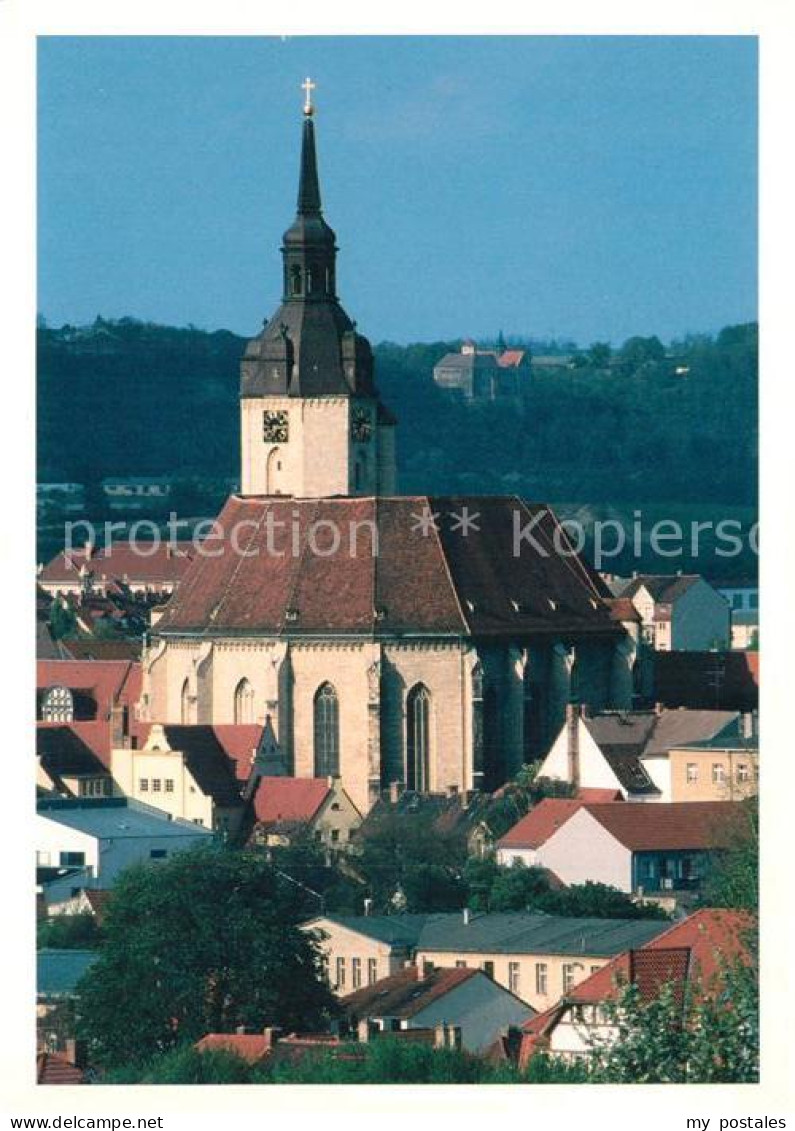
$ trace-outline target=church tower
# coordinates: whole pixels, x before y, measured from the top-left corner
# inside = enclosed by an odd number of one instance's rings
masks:
[[[283,237],[283,293],[281,305],[258,337],[248,343],[241,365],[241,495],[246,496],[288,495],[298,498],[394,494],[396,487],[394,419],[381,402],[374,382],[372,350],[367,339],[360,335],[338,301],[336,287],[336,236],[322,216],[311,93],[314,84],[307,80],[296,218]]]

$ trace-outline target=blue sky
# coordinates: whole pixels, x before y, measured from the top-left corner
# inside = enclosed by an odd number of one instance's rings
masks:
[[[294,213],[301,120],[301,82],[307,73],[317,82],[319,160],[325,213],[340,241],[339,288],[344,306],[371,340],[416,341],[506,335],[572,337],[581,344],[655,333],[665,339],[756,318],[757,51],[752,37],[50,38],[39,40],[39,308],[52,325],[128,315],[155,321],[254,334],[280,300],[280,237]]]

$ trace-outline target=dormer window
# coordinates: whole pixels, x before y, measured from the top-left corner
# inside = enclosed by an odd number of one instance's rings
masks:
[[[41,716],[43,721],[50,722],[68,723],[74,721],[74,700],[71,692],[67,687],[58,686],[49,689],[42,700]]]

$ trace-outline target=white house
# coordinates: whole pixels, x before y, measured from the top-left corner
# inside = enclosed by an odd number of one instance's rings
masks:
[[[599,790],[618,791],[625,800],[635,802],[667,802],[672,800],[669,752],[680,747],[738,735],[744,723],[739,711],[669,709],[641,712],[605,712],[593,715],[577,705],[569,705],[565,723],[540,767],[538,777],[571,783],[578,790]]]
[[[48,799],[38,802],[36,820],[36,868],[67,868],[76,869],[46,885],[45,894],[47,902],[59,902],[71,895],[73,887],[111,888],[121,872],[132,864],[164,861],[179,852],[213,842],[213,832],[189,822],[175,819],[146,805],[124,798],[72,800]]]
[[[620,595],[631,599],[642,620],[644,640],[654,649],[662,651],[704,651],[728,648],[730,639],[730,606],[725,597],[699,575],[657,575],[643,574],[635,577]]]

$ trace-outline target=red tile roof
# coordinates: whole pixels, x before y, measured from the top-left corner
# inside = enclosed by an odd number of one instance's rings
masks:
[[[567,822],[572,815],[583,807],[584,801],[579,799],[548,798],[543,800],[504,835],[497,843],[497,848],[537,848],[546,842],[557,829]]]
[[[587,804],[600,803],[609,803],[623,801],[623,795],[620,790],[616,789],[589,787],[582,787],[577,790],[576,799]]]
[[[340,1005],[350,1019],[386,1017],[411,1018],[464,982],[483,973],[475,968],[433,968],[424,978],[417,966],[409,966],[390,976],[357,990],[341,999]]]
[[[746,808],[741,802],[706,802],[634,804],[587,804],[584,809],[630,851],[677,850],[708,850],[726,846],[741,827]]]
[[[308,823],[314,818],[331,790],[326,778],[264,777],[260,779],[254,801],[255,813],[258,822],[264,825],[297,824]]]
[[[73,690],[90,691],[97,703],[98,717],[109,713],[113,706],[119,704],[133,705],[141,695],[142,675],[141,665],[132,661],[112,660],[91,661],[65,660],[38,660],[37,665],[37,690],[43,690],[55,686],[63,686]]]
[[[78,578],[80,569],[84,566],[99,580],[126,579],[133,583],[162,584],[176,584],[182,578],[196,552],[192,541],[149,543],[142,542],[136,543],[119,541],[93,551],[88,557],[84,548],[60,552],[41,571],[37,580],[47,583],[74,583]]]
[[[505,368],[519,366],[522,362],[525,356],[525,350],[514,349],[516,350],[505,350],[497,357],[498,365]]]
[[[527,504],[514,497],[418,497],[306,499],[244,498],[232,496],[217,519],[226,536],[214,543],[213,556],[197,554],[156,627],[157,634],[175,632],[300,634],[361,633],[383,636],[418,633],[489,636],[567,632],[610,635],[619,631],[603,599],[601,584],[585,564],[555,549],[556,519],[542,504]],[[543,553],[523,541],[519,555],[514,550],[514,518],[524,527],[541,515],[531,530]],[[465,537],[453,530],[450,515],[466,508],[476,519],[478,530]],[[418,519],[426,509],[439,514],[438,531],[423,535]],[[331,554],[330,528],[339,531],[339,548]],[[246,531],[238,552],[233,548],[231,534]],[[319,553],[311,551],[309,531],[314,525]],[[292,554],[293,530],[297,531],[298,554]],[[372,555],[373,529],[377,530],[377,555]],[[358,552],[351,554],[351,536]]]
[[[271,1038],[263,1033],[255,1034],[240,1034],[212,1033],[204,1036],[194,1046],[199,1052],[222,1051],[233,1053],[250,1064],[256,1064],[268,1056],[271,1049]]]

